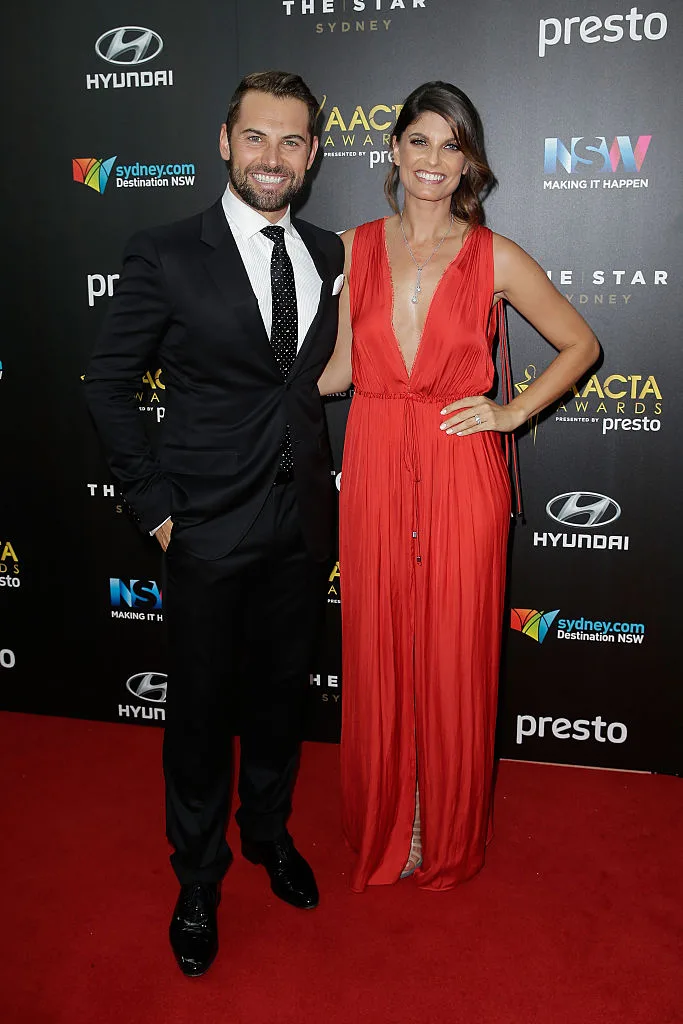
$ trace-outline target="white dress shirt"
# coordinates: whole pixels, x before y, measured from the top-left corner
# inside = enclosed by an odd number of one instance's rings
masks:
[[[264,227],[271,226],[271,222],[236,196],[228,186],[222,198],[223,210],[249,278],[252,289],[256,297],[265,329],[269,338],[272,325],[272,296],[270,270],[271,259],[274,243],[260,232]],[[284,227],[285,246],[293,267],[297,300],[298,324],[298,352],[301,347],[317,311],[320,299],[321,281],[313,260],[300,236],[291,223],[290,207],[274,226]],[[150,532],[153,536],[171,517]]]
[[[261,234],[261,230],[272,224],[263,215],[249,206],[234,194],[228,185],[222,198],[222,206],[257,300],[266,332],[270,338],[272,322],[272,297],[270,271],[271,257],[274,246],[273,242]],[[282,218],[273,225],[284,228],[285,246],[293,267],[297,300],[298,320],[298,351],[301,347],[317,311],[320,299],[321,281],[312,258],[298,233],[291,223],[289,206]]]

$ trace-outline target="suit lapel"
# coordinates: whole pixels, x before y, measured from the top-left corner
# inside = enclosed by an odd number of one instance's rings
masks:
[[[206,269],[228,305],[231,316],[237,318],[249,335],[266,355],[270,363],[277,368],[277,364],[248,275],[219,200],[216,204],[202,215],[201,240],[211,248],[205,262]]]
[[[263,323],[258,303],[220,201],[202,214],[201,241],[211,248],[205,262],[207,271],[227,303],[231,316],[235,316],[265,355],[272,366],[278,368],[274,353]],[[297,372],[306,358],[331,296],[331,277],[325,258],[315,241],[314,235],[306,223],[293,220],[294,224],[310,255],[321,279],[320,297],[316,313],[292,366],[289,376]]]
[[[317,331],[330,297],[331,287],[330,273],[324,256],[315,241],[313,233],[305,222],[300,222],[294,219],[293,224],[304,243],[314,263],[321,280],[320,297],[317,310],[290,371],[290,375],[297,371],[306,358],[314,337]]]

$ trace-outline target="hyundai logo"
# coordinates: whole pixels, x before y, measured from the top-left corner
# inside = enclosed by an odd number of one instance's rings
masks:
[[[608,525],[618,519],[622,513],[619,505],[614,499],[595,492],[570,492],[556,496],[546,504],[546,511],[549,517],[561,524],[582,529]]]
[[[162,703],[166,701],[167,681],[167,674],[158,672],[142,672],[131,676],[126,682],[127,689],[135,696],[150,702]]]
[[[107,62],[120,65],[135,65],[143,63],[157,57],[163,49],[163,40],[155,31],[138,26],[127,26],[113,29],[106,32],[99,37],[95,45],[96,53]]]

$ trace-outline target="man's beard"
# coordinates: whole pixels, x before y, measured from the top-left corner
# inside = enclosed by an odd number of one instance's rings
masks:
[[[304,182],[304,175],[297,177],[292,171],[280,166],[250,166],[248,174],[229,162],[228,167],[230,182],[234,190],[246,204],[259,211],[270,212],[282,209],[289,205],[302,190]],[[253,172],[271,175],[285,176],[290,180],[285,185],[283,190],[270,193],[260,193],[249,179],[249,174]]]

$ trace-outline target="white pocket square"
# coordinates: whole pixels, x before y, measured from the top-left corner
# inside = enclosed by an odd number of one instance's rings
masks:
[[[341,273],[335,280],[333,285],[332,294],[334,296],[338,295],[341,291],[345,280],[345,275]]]

